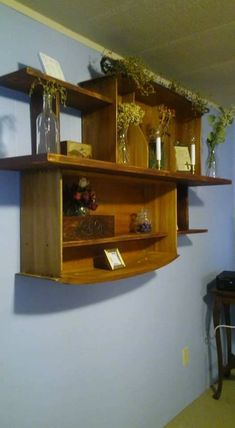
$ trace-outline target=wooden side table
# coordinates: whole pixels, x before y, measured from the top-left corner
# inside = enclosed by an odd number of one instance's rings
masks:
[[[224,376],[229,377],[232,368],[235,368],[235,355],[232,354],[232,336],[230,328],[223,328],[226,333],[226,362],[224,365],[224,359],[222,346],[221,341],[221,328],[215,328],[222,323],[221,318],[222,312],[224,312],[225,325],[231,326],[230,313],[230,305],[235,304],[235,292],[231,291],[222,291],[217,289],[213,290],[214,298],[213,313],[213,317],[214,327],[216,330],[216,335],[215,333],[216,341],[218,364],[218,381],[215,393],[212,398],[219,399],[222,391],[223,380]]]

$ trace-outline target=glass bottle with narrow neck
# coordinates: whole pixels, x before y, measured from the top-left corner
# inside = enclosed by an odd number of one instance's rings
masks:
[[[37,153],[60,153],[59,130],[58,121],[52,109],[52,96],[49,94],[43,94],[43,108],[42,112],[38,116],[36,122],[36,131],[37,149]]]

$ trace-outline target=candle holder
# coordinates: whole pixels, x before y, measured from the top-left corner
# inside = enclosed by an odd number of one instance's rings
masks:
[[[161,168],[161,160],[157,160],[157,165],[156,165],[158,170],[162,169]]]
[[[191,173],[194,174],[195,174],[195,164],[191,164]]]

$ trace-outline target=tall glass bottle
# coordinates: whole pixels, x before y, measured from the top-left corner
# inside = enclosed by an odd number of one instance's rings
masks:
[[[36,120],[36,135],[37,149],[37,153],[48,153],[46,152],[55,153],[60,153],[59,129],[58,125],[58,121],[52,109],[52,96],[49,94],[43,94],[43,110],[38,116]]]

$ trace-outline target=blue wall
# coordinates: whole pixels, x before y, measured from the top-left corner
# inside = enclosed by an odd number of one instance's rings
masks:
[[[233,186],[193,188],[190,192],[190,222],[192,227],[209,228],[208,234],[193,235],[179,238],[179,259],[156,272],[127,280],[84,287],[56,286],[49,282],[14,277],[19,270],[20,246],[19,225],[19,173],[0,171],[0,370],[0,426],[4,428],[160,428],[207,388],[216,371],[215,344],[211,341],[210,353],[205,341],[207,328],[210,324],[210,300],[206,296],[207,286],[222,269],[234,269],[233,217]],[[38,52],[42,51],[55,58],[60,62],[67,80],[74,83],[90,78],[89,63],[98,68],[100,54],[57,32],[5,6],[0,5],[0,75],[16,70],[22,64],[40,68]],[[15,95],[12,91],[0,88],[0,156],[12,156],[30,153],[29,99],[24,95]],[[220,148],[219,176],[232,177],[234,127],[225,145]],[[63,132],[67,138],[78,138],[80,131],[80,117],[66,115],[63,119]],[[184,345],[190,348],[190,363],[188,367],[182,367],[181,352]],[[204,117],[204,131],[208,127]]]

